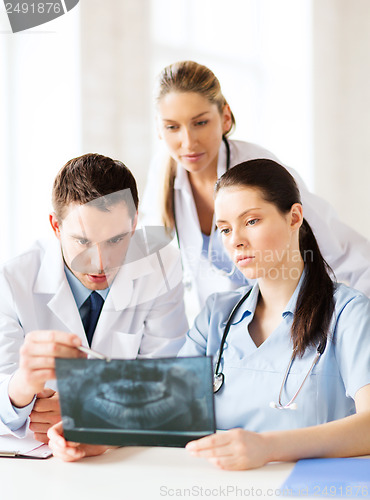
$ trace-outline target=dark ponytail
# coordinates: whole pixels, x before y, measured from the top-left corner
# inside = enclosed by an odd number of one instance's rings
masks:
[[[328,335],[330,322],[334,309],[334,286],[330,274],[334,275],[332,270],[323,258],[312,229],[304,218],[299,234],[299,240],[300,252],[305,265],[305,274],[298,298],[292,326],[291,335],[294,352],[302,357],[307,347],[312,346],[318,347],[320,343],[325,344]],[[265,200],[275,205],[282,214],[288,213],[294,203],[301,203],[300,194],[295,180],[286,169],[272,160],[264,159],[257,159],[244,162],[232,168],[217,181],[215,189],[215,196],[222,188],[233,187],[250,187],[257,188]]]
[[[322,256],[315,237],[311,228],[306,219],[303,219],[303,223],[300,229],[299,238],[300,252],[305,264],[305,274],[301,289],[298,298],[292,328],[292,333],[293,347],[298,355],[302,356],[308,346],[317,346],[320,344],[325,345],[328,333],[330,322],[334,309],[334,301],[333,297],[334,289],[333,282],[329,274],[335,275]]]

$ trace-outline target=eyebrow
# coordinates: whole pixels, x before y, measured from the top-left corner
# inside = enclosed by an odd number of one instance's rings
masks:
[[[114,239],[123,237],[132,232],[130,231],[126,231],[126,232],[115,235],[110,237],[105,240],[100,241],[99,243],[105,242]],[[87,242],[91,242],[92,241],[85,236],[84,236],[76,234],[71,234],[70,237],[74,239],[83,239],[87,241]]]
[[[262,208],[258,207],[254,207],[256,208],[251,208],[246,210],[237,216],[238,219],[242,218],[250,212],[255,210],[259,210]],[[228,222],[225,220],[217,219],[216,222],[216,224],[224,222]]]
[[[206,111],[204,112],[203,112],[191,118],[191,120],[193,120],[197,119],[206,114],[210,113],[210,111]],[[169,119],[164,118],[161,120],[165,121],[170,122],[176,122],[176,120]]]

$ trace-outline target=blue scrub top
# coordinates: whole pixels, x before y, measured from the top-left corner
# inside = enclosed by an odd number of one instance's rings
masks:
[[[216,427],[223,430],[238,427],[257,432],[298,428],[320,424],[355,414],[354,396],[360,388],[370,383],[370,300],[363,294],[342,284],[335,284],[335,308],[326,349],[296,399],[297,410],[280,410],[269,407],[271,401],[277,403],[283,379],[292,354],[292,346],[290,334],[297,298],[302,282],[302,277],[283,313],[281,322],[274,332],[257,348],[248,331],[248,326],[253,318],[259,292],[258,282],[254,285],[249,296],[235,315],[225,344],[222,365],[225,381],[220,391],[215,394]],[[216,364],[222,335],[232,308],[251,286],[211,295],[207,301],[206,306],[196,318],[194,325],[187,335],[186,341],[178,356],[212,355]],[[316,348],[308,348],[302,358],[295,358],[282,394],[282,403],[286,404],[296,392],[310,368],[316,353]]]

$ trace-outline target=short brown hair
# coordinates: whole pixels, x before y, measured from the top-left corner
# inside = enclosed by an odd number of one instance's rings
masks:
[[[134,203],[135,210],[134,214],[130,206],[132,204],[127,203],[130,212],[130,216],[134,218],[139,202],[137,186],[135,179],[130,170],[121,162],[99,154],[93,153],[89,153],[73,159],[67,162],[58,173],[54,181],[52,193],[52,202],[54,210],[58,219],[63,220],[66,208],[70,203],[85,204],[102,197],[116,192],[125,190],[130,192]],[[122,200],[122,198],[110,197],[113,204]]]

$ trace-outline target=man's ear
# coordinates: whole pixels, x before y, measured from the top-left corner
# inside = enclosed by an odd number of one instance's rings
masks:
[[[291,220],[290,221],[291,229],[294,230],[298,230],[301,226],[303,222],[303,214],[302,205],[300,203],[296,203],[291,206],[290,216]]]
[[[133,220],[132,227],[132,235],[133,235],[136,229],[138,220],[138,211],[137,211]]]
[[[61,239],[61,235],[60,228],[61,225],[57,218],[55,213],[53,212],[52,211],[49,215],[49,221],[55,235],[59,240]]]

